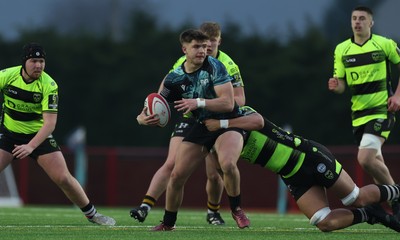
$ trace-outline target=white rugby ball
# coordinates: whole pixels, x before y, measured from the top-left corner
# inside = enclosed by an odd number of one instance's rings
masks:
[[[158,126],[163,127],[164,127],[168,124],[171,115],[170,108],[167,101],[166,101],[164,97],[157,93],[150,93],[146,98],[144,102],[144,106],[147,107],[147,115],[150,115],[157,114],[160,120]]]

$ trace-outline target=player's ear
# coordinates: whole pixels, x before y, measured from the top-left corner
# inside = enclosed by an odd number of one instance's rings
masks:
[[[186,47],[184,46],[182,46],[182,50],[185,55],[186,53]]]
[[[372,19],[370,26],[372,28],[374,24],[374,21]]]

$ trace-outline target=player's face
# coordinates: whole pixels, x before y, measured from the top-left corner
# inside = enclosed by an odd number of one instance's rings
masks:
[[[361,37],[366,37],[370,35],[372,25],[373,25],[372,17],[366,12],[362,11],[353,11],[351,21],[353,33]]]
[[[38,79],[41,75],[45,67],[45,59],[43,58],[31,58],[26,61],[25,66],[26,74],[29,76],[28,79],[33,80]]]
[[[204,61],[206,56],[207,50],[208,41],[198,41],[194,40],[190,43],[186,44],[184,44],[183,49],[184,54],[185,52],[186,57],[186,61],[194,65],[199,65],[203,64]]]
[[[217,55],[219,46],[221,42],[221,37],[220,36],[216,37],[210,38],[209,43],[210,44],[207,50],[207,54],[213,57],[216,57]]]

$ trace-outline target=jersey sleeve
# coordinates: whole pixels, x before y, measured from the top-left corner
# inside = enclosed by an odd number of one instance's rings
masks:
[[[179,67],[185,62],[186,58],[185,54],[184,56],[180,57],[174,64],[172,68],[169,72],[170,73]]]
[[[43,92],[42,107],[42,111],[44,112],[48,112],[57,113],[58,111],[58,103],[59,99],[58,92],[58,86],[56,82],[49,76],[47,75],[45,79],[45,81],[43,81]]]
[[[214,58],[209,57],[210,61],[214,68],[213,82],[215,86],[224,84],[228,82],[231,82],[233,78],[229,75],[223,63],[218,60]]]
[[[342,50],[342,45],[340,44],[335,48],[334,55],[334,62],[333,77],[339,78],[340,79],[344,79],[345,77],[345,68],[343,63],[342,60],[343,51]]]
[[[389,50],[388,59],[394,64],[399,64],[400,62],[400,51],[398,47],[396,42],[390,39],[389,42]]]
[[[219,51],[219,55],[217,59],[221,61],[224,65],[228,73],[232,78],[232,84],[234,88],[239,87],[244,87],[244,83],[238,66],[227,54],[221,51]]]

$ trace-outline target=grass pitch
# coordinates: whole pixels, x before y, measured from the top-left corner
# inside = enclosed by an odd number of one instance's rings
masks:
[[[170,232],[153,232],[149,229],[158,224],[163,215],[163,210],[159,208],[153,209],[144,223],[138,223],[129,216],[129,208],[111,208],[97,207],[100,213],[114,217],[118,224],[113,227],[98,226],[89,222],[84,218],[79,209],[74,207],[42,206],[25,206],[18,208],[0,208],[0,240],[16,239],[20,240],[29,239],[53,239],[57,240],[68,239],[123,239],[131,239],[171,240],[181,239],[189,240],[193,239],[200,240],[223,240],[232,239],[239,240],[266,239],[283,240],[294,239],[298,240],[307,239],[369,239],[400,239],[399,233],[379,225],[360,224],[346,229],[329,233],[323,233],[308,223],[308,219],[300,214],[292,214],[282,215],[252,211],[245,211],[251,221],[251,227],[247,229],[238,229],[228,210],[222,210],[221,215],[227,223],[223,226],[211,226],[205,220],[206,210],[181,209],[178,215],[177,230]]]

